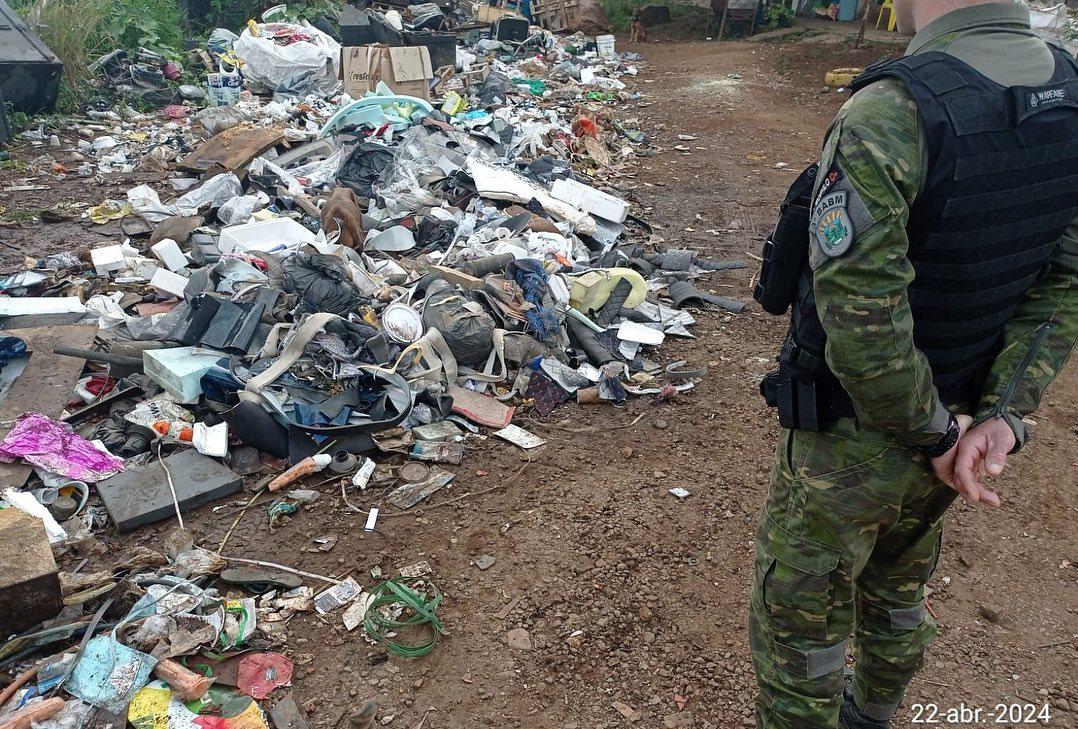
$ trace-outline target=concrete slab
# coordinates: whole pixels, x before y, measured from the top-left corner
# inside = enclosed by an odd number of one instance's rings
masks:
[[[165,472],[159,460],[155,458],[146,466],[131,466],[124,472],[97,484],[97,489],[119,531],[128,531],[147,524],[173,517],[175,512]],[[230,495],[241,489],[242,477],[210,457],[201,455],[193,449],[186,449],[163,459],[171,473],[181,512]]]
[[[57,566],[42,521],[14,508],[0,509],[0,641],[45,620],[55,617],[63,607]]]

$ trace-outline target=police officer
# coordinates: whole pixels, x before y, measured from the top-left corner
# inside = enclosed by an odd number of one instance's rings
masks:
[[[958,491],[968,501],[999,505],[999,498],[983,484],[1027,438],[1020,417],[1035,410],[1047,385],[1059,374],[1078,338],[1078,62],[1031,32],[1028,8],[1018,3],[969,0],[894,0],[900,29],[916,33],[904,58],[875,65],[853,83],[854,93],[828,131],[818,175],[802,177],[809,242],[793,276],[791,329],[778,358],[780,365],[761,385],[783,426],[756,544],[755,582],[750,607],[750,643],[758,678],[757,723],[759,727],[887,727],[937,628],[925,606],[925,585],[938,561],[944,512]],[[844,676],[847,639],[854,634],[854,672]],[[772,251],[768,261],[789,261],[791,256]]]

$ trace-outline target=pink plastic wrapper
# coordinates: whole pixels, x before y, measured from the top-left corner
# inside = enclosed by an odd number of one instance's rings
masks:
[[[74,480],[89,482],[98,482],[124,470],[124,460],[96,447],[89,441],[75,433],[69,425],[52,419],[39,413],[24,413],[0,444],[0,461],[11,462],[20,458],[33,465]]]
[[[275,688],[290,685],[294,669],[292,661],[280,653],[272,652],[261,652],[245,655],[239,663],[237,685],[242,692],[258,700],[266,699]]]

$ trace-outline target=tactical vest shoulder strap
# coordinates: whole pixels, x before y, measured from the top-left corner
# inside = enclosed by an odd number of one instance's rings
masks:
[[[1071,78],[1078,78],[1078,59],[1063,47],[1050,39],[1045,41],[1057,62],[1057,67],[1062,66],[1068,70]]]
[[[851,90],[857,91],[884,78],[891,77],[899,79],[907,84],[916,83],[925,84],[936,96],[966,86],[966,80],[952,67],[952,63],[963,63],[952,56],[939,52],[927,52],[910,56],[878,62],[870,66],[850,83]]]

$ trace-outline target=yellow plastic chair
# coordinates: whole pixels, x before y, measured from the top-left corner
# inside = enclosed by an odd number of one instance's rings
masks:
[[[897,21],[894,10],[894,4],[893,0],[883,0],[877,20],[876,27],[878,30],[883,19],[885,10],[888,14],[888,25],[887,29],[890,33],[896,31]]]

